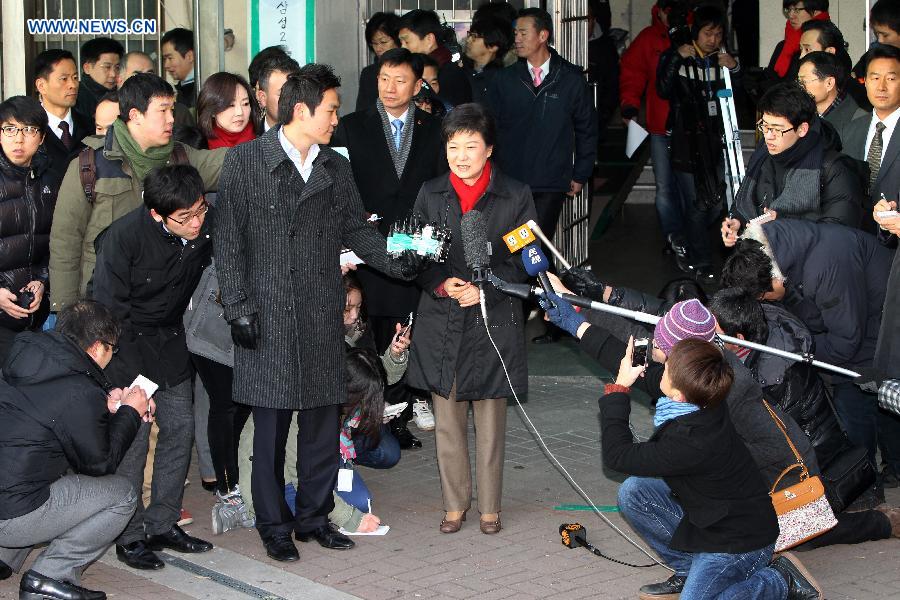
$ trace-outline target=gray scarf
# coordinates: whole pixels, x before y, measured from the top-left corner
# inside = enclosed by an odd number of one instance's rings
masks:
[[[412,142],[415,117],[415,106],[414,102],[410,101],[407,115],[401,135],[401,142],[399,151],[394,143],[393,129],[391,125],[392,118],[386,111],[380,99],[376,101],[376,106],[382,120],[385,137],[396,172],[398,178],[401,178],[409,154]]]

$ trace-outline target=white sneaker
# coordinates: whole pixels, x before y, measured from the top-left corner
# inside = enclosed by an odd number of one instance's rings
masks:
[[[434,416],[426,401],[422,399],[416,399],[413,405],[414,421],[416,426],[422,431],[431,431],[435,429],[435,421]]]

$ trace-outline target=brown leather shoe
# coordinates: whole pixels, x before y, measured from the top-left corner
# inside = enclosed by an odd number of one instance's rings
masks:
[[[464,511],[460,519],[450,520],[446,519],[446,513],[444,519],[442,519],[441,523],[439,528],[441,533],[449,534],[458,532],[461,528],[462,522],[466,520],[466,514]]]
[[[496,520],[490,521],[480,520],[480,531],[484,534],[495,534],[501,531],[501,521],[499,515]]]

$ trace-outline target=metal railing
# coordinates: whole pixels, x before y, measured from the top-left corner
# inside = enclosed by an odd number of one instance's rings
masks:
[[[553,241],[563,256],[574,266],[584,265],[588,260],[590,210],[593,184],[591,177],[580,193],[564,203]],[[562,57],[572,63],[586,68],[588,61],[588,49],[587,0],[556,0],[550,10],[554,23],[555,48]],[[596,108],[596,89],[591,91]],[[557,268],[561,269],[562,265],[554,258]]]

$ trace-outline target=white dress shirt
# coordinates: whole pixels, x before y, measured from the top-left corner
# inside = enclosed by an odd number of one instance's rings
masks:
[[[45,110],[48,118],[49,127],[61,141],[62,131],[59,125],[64,120],[69,126],[69,133],[74,137],[74,124],[72,118],[72,113],[71,108],[66,114],[65,118],[61,119]]]
[[[290,142],[283,132],[283,127],[279,130],[278,137],[283,149],[294,164],[304,181],[307,183],[313,169],[313,163],[320,151],[318,144],[311,145],[308,151],[305,162],[302,160],[300,151]]]
[[[885,119],[880,121],[873,109],[872,117],[866,139],[864,157],[868,157],[869,148],[876,132],[876,125],[879,121],[885,124],[885,128],[882,133],[882,150],[881,159],[883,160],[884,154],[888,147],[893,133],[900,118],[900,107]]]

